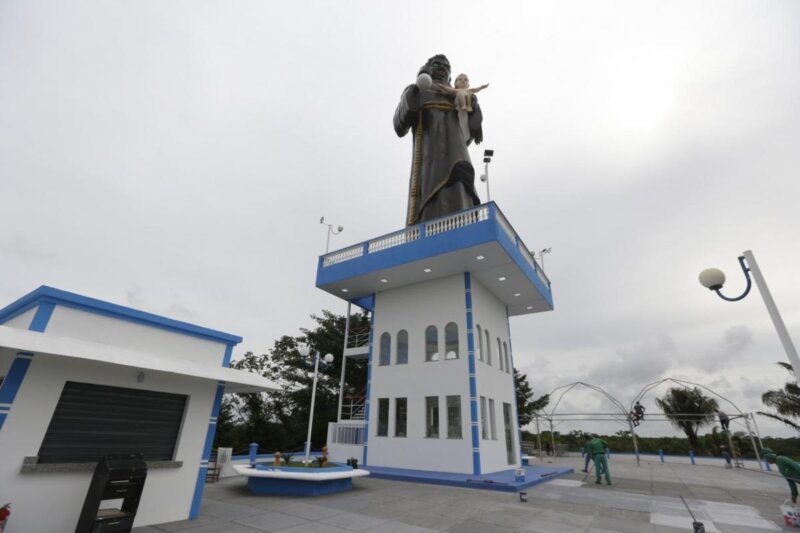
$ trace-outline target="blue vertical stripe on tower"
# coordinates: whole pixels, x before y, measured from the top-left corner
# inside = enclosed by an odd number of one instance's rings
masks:
[[[468,373],[470,396],[470,408],[471,426],[473,465],[473,475],[481,475],[480,446],[478,426],[477,388],[476,369],[474,350],[473,322],[472,309],[471,276],[470,272],[465,272],[464,275],[466,316],[467,338],[468,360]]]
[[[366,466],[367,464],[368,451],[369,429],[370,404],[371,392],[371,378],[372,368],[373,344],[375,321],[376,314],[374,308],[372,312],[368,344],[368,358],[367,381],[367,385],[365,405],[364,443],[363,446],[363,457],[362,464]]]

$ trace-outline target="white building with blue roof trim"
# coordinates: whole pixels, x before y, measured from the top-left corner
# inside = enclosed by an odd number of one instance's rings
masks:
[[[509,317],[553,310],[550,282],[527,247],[494,202],[414,225],[375,239],[326,254],[318,260],[317,287],[348,302],[348,322],[352,303],[372,313],[369,336],[346,332],[341,390],[346,391],[344,379],[347,362],[367,359],[367,388],[360,403],[352,397],[341,397],[338,421],[329,425],[328,448],[334,461],[355,457],[368,469],[372,466],[481,475],[521,467],[520,437],[513,370],[513,354]]]
[[[276,390],[277,385],[261,376],[228,368],[234,346],[243,340],[237,336],[44,286],[0,310],[0,501],[13,503],[12,528],[15,533],[72,531],[77,523],[97,459],[107,454],[143,452],[149,471],[135,521],[135,527],[180,520],[198,516],[222,395],[226,392],[252,392]]]

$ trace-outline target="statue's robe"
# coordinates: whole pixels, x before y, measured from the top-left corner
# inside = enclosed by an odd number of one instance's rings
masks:
[[[453,97],[430,90],[419,90],[416,85],[410,85],[404,90],[394,116],[394,127],[398,136],[403,137],[410,129],[413,134],[413,149],[407,218],[407,225],[412,225],[481,204],[474,185],[475,172],[469,157],[467,146],[473,139],[478,145],[482,140],[482,116],[476,98],[473,94],[473,110],[468,117],[470,139],[465,139],[459,124],[458,113],[453,104]]]

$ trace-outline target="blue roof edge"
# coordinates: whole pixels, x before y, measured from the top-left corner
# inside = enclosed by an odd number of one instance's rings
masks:
[[[0,325],[14,317],[44,302],[48,302],[58,305],[62,305],[87,312],[189,335],[232,345],[238,344],[242,341],[242,337],[161,316],[51,287],[43,285],[23,296],[0,310]]]

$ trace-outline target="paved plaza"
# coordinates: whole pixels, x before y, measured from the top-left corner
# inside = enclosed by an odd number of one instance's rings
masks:
[[[522,503],[517,494],[368,478],[357,479],[351,492],[314,498],[264,497],[250,495],[244,478],[229,478],[206,486],[200,518],[193,521],[183,521],[133,529],[135,533],[156,533],[183,531],[190,533],[250,533],[275,531],[297,533],[370,531],[375,532],[497,532],[664,533],[692,531],[692,521],[679,496],[684,497],[707,532],[736,533],[757,533],[795,529],[784,527],[779,506],[789,494],[787,483],[778,475],[751,468],[744,470],[726,470],[720,466],[665,463],[647,460],[637,467],[632,456],[611,456],[612,486],[594,484],[594,474],[582,474],[583,462],[579,457],[549,458],[543,464],[575,468],[575,473],[530,488],[527,492],[528,502]]]

